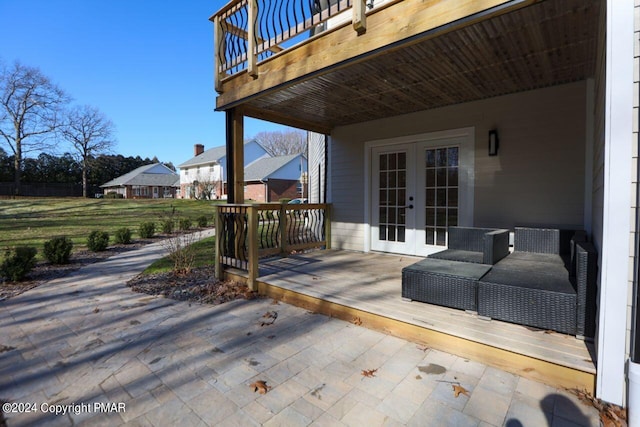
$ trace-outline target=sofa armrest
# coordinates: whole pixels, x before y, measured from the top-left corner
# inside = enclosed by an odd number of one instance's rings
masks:
[[[483,263],[486,264],[493,265],[509,254],[509,230],[504,229],[500,229],[484,233]]]
[[[596,301],[597,293],[597,253],[595,248],[591,243],[581,242],[575,242],[575,255],[576,275],[575,279],[577,296],[577,304],[576,335],[589,338],[593,338],[595,334]]]

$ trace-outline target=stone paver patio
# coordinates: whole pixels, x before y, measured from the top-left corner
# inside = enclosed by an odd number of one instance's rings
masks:
[[[161,244],[153,244],[84,268],[0,303],[0,398],[20,413],[3,411],[8,426],[46,425],[129,426],[244,426],[259,425],[274,426],[337,425],[366,426],[550,426],[599,425],[598,413],[569,393],[439,351],[426,349],[407,341],[267,299],[234,302],[212,306],[170,300],[132,292],[124,283],[165,252]],[[272,388],[265,394],[256,393],[250,384],[262,379]],[[455,397],[453,385],[461,385],[469,394]],[[273,320],[263,317],[268,312],[278,313],[272,325],[261,325]],[[364,377],[361,371],[376,369],[373,377]]]

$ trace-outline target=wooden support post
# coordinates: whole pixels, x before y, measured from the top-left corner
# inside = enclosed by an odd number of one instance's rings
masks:
[[[249,75],[255,78],[258,78],[257,59],[257,25],[258,5],[257,0],[248,0],[248,29],[247,52],[247,71]]]
[[[224,29],[222,28],[220,16],[216,16],[213,21],[214,25],[214,88],[218,93],[222,93],[222,79],[225,74],[220,71],[222,69],[226,57],[225,52],[226,48],[225,44]]]
[[[243,113],[235,107],[226,111],[226,140],[227,162],[227,200],[229,204],[240,204],[244,203],[244,147],[243,134],[244,130],[243,121]]]
[[[325,249],[331,249],[331,205],[326,203],[325,208],[324,226],[325,238]]]
[[[244,117],[242,112],[235,108],[234,109],[233,131],[234,137],[233,141],[234,149],[234,155],[233,159],[234,165],[234,197],[235,203],[243,204],[245,200],[244,191]]]
[[[249,288],[253,291],[257,291],[257,279],[259,275],[258,248],[258,208],[254,206],[250,206],[247,213],[248,217],[248,274]]]
[[[279,237],[280,243],[280,252],[282,256],[285,256],[287,251],[287,229],[289,225],[288,222],[288,217],[286,209],[287,203],[280,203],[280,212],[279,216],[280,220],[280,233]]]
[[[358,35],[363,35],[366,31],[366,7],[365,0],[354,0],[353,7],[353,26]]]
[[[214,214],[215,236],[215,254],[214,252],[215,259],[214,263],[215,269],[215,277],[220,280],[223,280],[224,273],[221,262],[221,258],[223,251],[223,240],[222,235],[223,229],[221,217],[218,206],[214,206]]]

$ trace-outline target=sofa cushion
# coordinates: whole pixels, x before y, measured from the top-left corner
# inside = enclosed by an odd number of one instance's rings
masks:
[[[463,277],[478,280],[484,276],[492,267],[488,265],[437,259],[427,258],[402,269],[403,273],[408,271],[427,272],[441,275],[457,277]]]
[[[436,259],[457,261],[471,263],[483,264],[483,252],[478,252],[455,249],[448,249],[443,251],[429,255],[429,258]]]

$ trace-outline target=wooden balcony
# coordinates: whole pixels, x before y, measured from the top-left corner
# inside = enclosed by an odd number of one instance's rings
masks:
[[[285,2],[278,0],[234,0],[210,18],[215,24],[215,74],[218,110],[241,109],[243,115],[329,134],[335,127],[522,91],[582,80],[594,75],[597,47],[597,28],[602,2],[598,0],[430,0],[390,0],[383,3],[379,0],[322,0],[316,3],[331,5],[314,9],[315,1]]]

